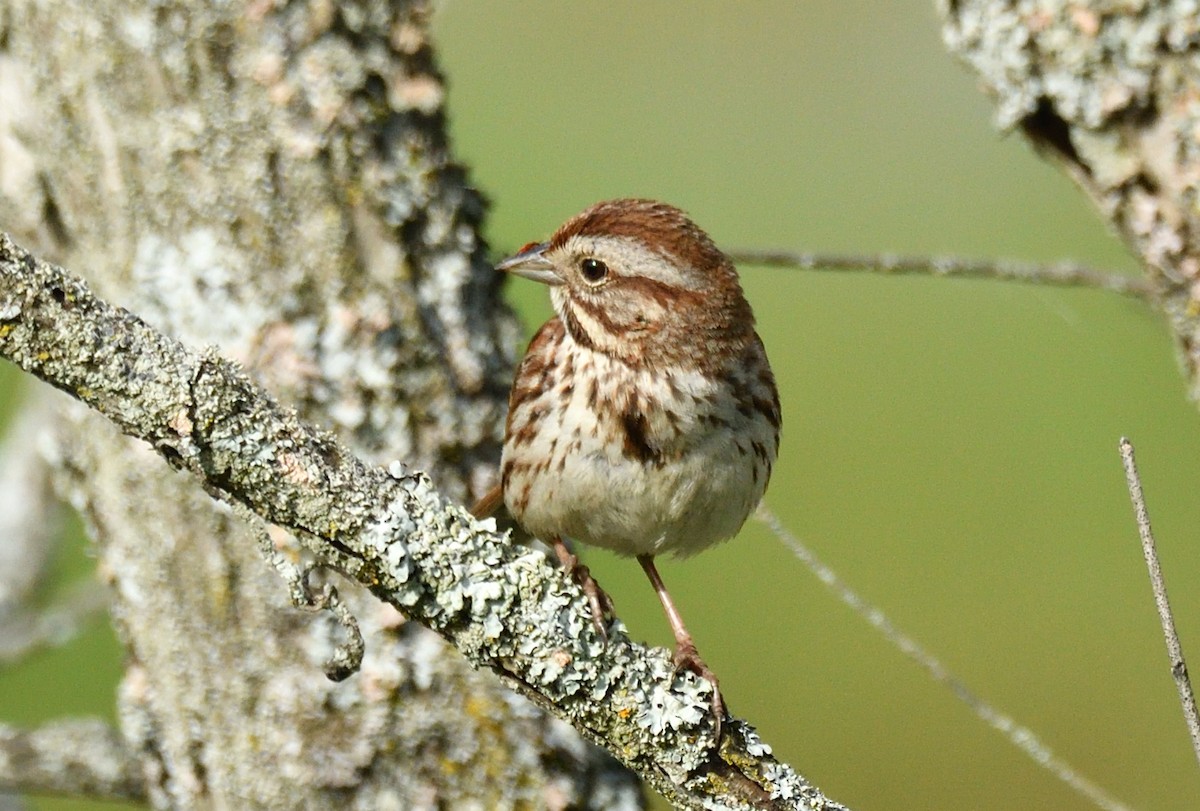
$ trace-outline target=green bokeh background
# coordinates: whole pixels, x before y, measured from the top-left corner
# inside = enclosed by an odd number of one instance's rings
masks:
[[[1171,684],[1116,450],[1121,434],[1134,439],[1185,649],[1200,657],[1200,565],[1193,530],[1200,522],[1200,411],[1188,400],[1168,332],[1155,312],[1112,294],[1007,284],[743,268],[743,279],[780,382],[786,434],[767,502],[842,576],[942,659],[976,691],[1031,728],[1078,769],[1139,810],[1197,807],[1200,781]],[[600,198],[628,195],[654,196],[681,205],[725,247],[938,253],[1040,260],[1072,259],[1134,273],[1137,265],[1065,177],[1036,157],[1018,136],[998,136],[973,78],[944,52],[930,0],[794,2],[452,2],[439,3],[434,28],[447,76],[456,150],[494,204],[488,234],[499,252],[545,236],[563,219]],[[663,565],[663,573],[735,712],[752,720],[780,756],[854,809],[1089,809],[1090,805],[1010,746],[837,602],[771,535],[752,523],[736,541],[691,560]],[[0,676],[1,717],[21,722],[81,711],[109,714],[120,660],[110,633],[101,629]],[[589,550],[587,558],[635,636],[666,644],[670,633],[636,563]],[[543,288],[525,282],[510,289],[531,330],[550,313]],[[79,543],[62,564],[76,574],[90,566]],[[41,800],[37,809],[101,808],[96,804]],[[14,374],[0,378],[6,398]]]

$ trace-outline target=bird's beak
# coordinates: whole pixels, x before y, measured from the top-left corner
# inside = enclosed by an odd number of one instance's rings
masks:
[[[496,270],[512,273],[519,276],[550,285],[559,285],[563,283],[563,279],[555,272],[553,264],[543,255],[550,243],[531,243],[516,254],[502,261],[496,265]]]

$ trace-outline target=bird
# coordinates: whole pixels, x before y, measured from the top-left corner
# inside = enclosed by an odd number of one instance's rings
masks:
[[[555,314],[537,330],[519,364],[510,395],[498,483],[472,510],[480,518],[504,506],[521,529],[548,543],[587,596],[597,629],[603,637],[612,601],[566,544],[566,539],[636,557],[660,600],[676,641],[673,659],[677,672],[687,669],[712,684],[712,708],[718,736],[725,709],[716,674],[704,662],[654,563],[658,555],[690,556],[735,536],[764,495],[779,448],[781,412],[776,382],[734,264],[682,210],[660,201],[626,198],[598,202],[562,224],[547,241],[531,243],[495,266],[497,270],[547,285]]]

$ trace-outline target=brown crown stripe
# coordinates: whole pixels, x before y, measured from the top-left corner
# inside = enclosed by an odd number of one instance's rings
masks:
[[[561,246],[573,236],[635,237],[695,267],[715,267],[729,262],[707,235],[682,210],[656,201],[641,199],[619,199],[599,203],[566,222],[554,235],[550,241],[551,249]]]

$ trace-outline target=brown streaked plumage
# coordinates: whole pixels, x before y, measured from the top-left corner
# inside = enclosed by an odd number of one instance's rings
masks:
[[[699,227],[675,207],[648,200],[624,199],[598,203],[564,223],[546,243],[531,244],[497,268],[548,284],[556,315],[537,331],[518,370],[510,398],[499,489],[476,507],[479,515],[503,503],[524,530],[553,544],[562,562],[585,587],[601,634],[612,603],[562,542],[565,537],[638,557],[661,600],[677,640],[676,663],[711,681],[717,734],[724,711],[716,677],[700,657],[653,563],[659,553],[691,554],[734,536],[763,495],[779,448],[780,410],[774,379],[734,266]]]

